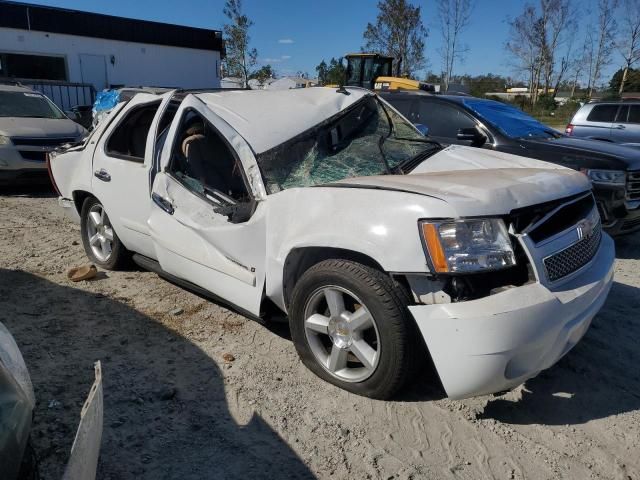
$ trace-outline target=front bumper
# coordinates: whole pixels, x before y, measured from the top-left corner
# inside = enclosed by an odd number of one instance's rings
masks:
[[[49,183],[46,162],[37,160],[29,160],[22,158],[17,148],[11,145],[0,146],[0,186],[5,186],[26,182]]]
[[[458,399],[511,389],[553,365],[579,341],[588,329],[592,319],[604,304],[612,283],[615,255],[613,241],[608,235],[603,235],[600,247],[590,266],[580,274],[556,289],[550,289],[539,283],[528,284],[477,300],[446,304],[409,306],[410,310],[425,340],[445,391],[450,398]]]
[[[603,224],[606,232],[613,236],[631,233],[640,230],[640,201],[629,201],[625,199],[625,188],[622,186],[612,186],[594,185],[594,195]]]

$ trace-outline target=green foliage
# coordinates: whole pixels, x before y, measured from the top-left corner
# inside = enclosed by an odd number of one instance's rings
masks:
[[[365,43],[363,51],[394,57],[394,74],[400,61],[400,76],[413,77],[416,72],[422,70],[426,65],[426,60],[424,55],[425,43],[428,32],[422,23],[420,6],[415,6],[406,0],[380,0],[378,4],[378,14],[375,24],[368,23],[363,35]]]
[[[626,82],[625,80],[624,92],[640,92],[640,69],[630,68],[628,72]],[[609,91],[617,96],[619,91],[620,86],[624,73],[624,69],[620,69],[615,72],[611,79],[609,83]]]
[[[340,85],[344,84],[346,76],[346,69],[343,63],[343,57],[336,58],[338,59],[332,57],[328,65],[324,59],[323,59],[319,65],[315,68],[320,86],[321,85],[333,84]]]
[[[250,75],[249,79],[257,79],[262,85],[268,78],[275,78],[276,74],[271,65],[266,65],[255,71]]]

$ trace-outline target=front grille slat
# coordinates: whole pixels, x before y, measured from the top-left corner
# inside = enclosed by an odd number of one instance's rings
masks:
[[[626,199],[631,201],[636,200],[640,200],[640,171],[633,171],[627,173],[626,195]]]
[[[38,161],[45,162],[46,158],[47,152],[43,151],[20,150],[19,150],[19,152],[23,159],[34,161]]]
[[[591,234],[570,246],[544,259],[544,264],[547,276],[550,282],[555,282],[575,272],[589,263],[595,255],[598,250],[601,241],[602,233],[601,222],[598,221]]]
[[[76,139],[72,137],[48,137],[44,138],[26,137],[11,137],[11,142],[16,146],[25,146],[48,147],[54,147],[62,145],[68,143],[73,143]]]

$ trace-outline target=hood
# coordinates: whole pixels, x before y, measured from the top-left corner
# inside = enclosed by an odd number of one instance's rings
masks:
[[[572,137],[568,136],[562,136],[558,138],[541,139],[533,138],[521,139],[520,141],[525,147],[529,145],[533,148],[546,148],[560,155],[570,155],[574,156],[578,159],[584,159],[597,162],[602,161],[601,165],[576,165],[576,167],[584,166],[588,168],[603,168],[633,170],[640,170],[640,151],[639,149],[610,142]],[[567,164],[572,163],[568,160]],[[608,162],[614,162],[609,165]]]
[[[408,175],[384,175],[346,179],[336,183],[335,186],[369,188],[404,191],[437,198],[453,205],[459,216],[504,215],[515,209],[551,201],[590,190],[592,185],[582,173],[556,165],[498,152],[459,146],[450,146],[424,161]]]
[[[77,137],[85,132],[84,128],[78,124],[67,118],[59,119],[33,118],[0,117],[0,135],[11,137],[33,137],[37,138],[50,137]]]

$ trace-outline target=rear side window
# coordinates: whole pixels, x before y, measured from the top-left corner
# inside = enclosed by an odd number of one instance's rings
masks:
[[[114,157],[137,162],[144,162],[147,137],[153,120],[160,105],[160,101],[155,103],[135,108],[130,111],[114,130],[107,141],[106,148],[107,155]]]
[[[444,103],[436,102],[420,101],[415,115],[411,120],[415,123],[422,124],[428,127],[430,136],[450,138],[456,138],[459,129],[466,128],[472,128],[476,126],[476,122],[462,110]]]
[[[631,105],[630,108],[628,120],[628,123],[633,123],[640,124],[640,105]]]
[[[587,118],[587,121],[598,122],[613,122],[616,116],[618,109],[618,105],[598,105],[593,107]]]
[[[626,105],[625,106],[621,106],[616,116],[615,122],[622,123],[627,123],[627,119],[629,111],[629,107],[630,106]]]

